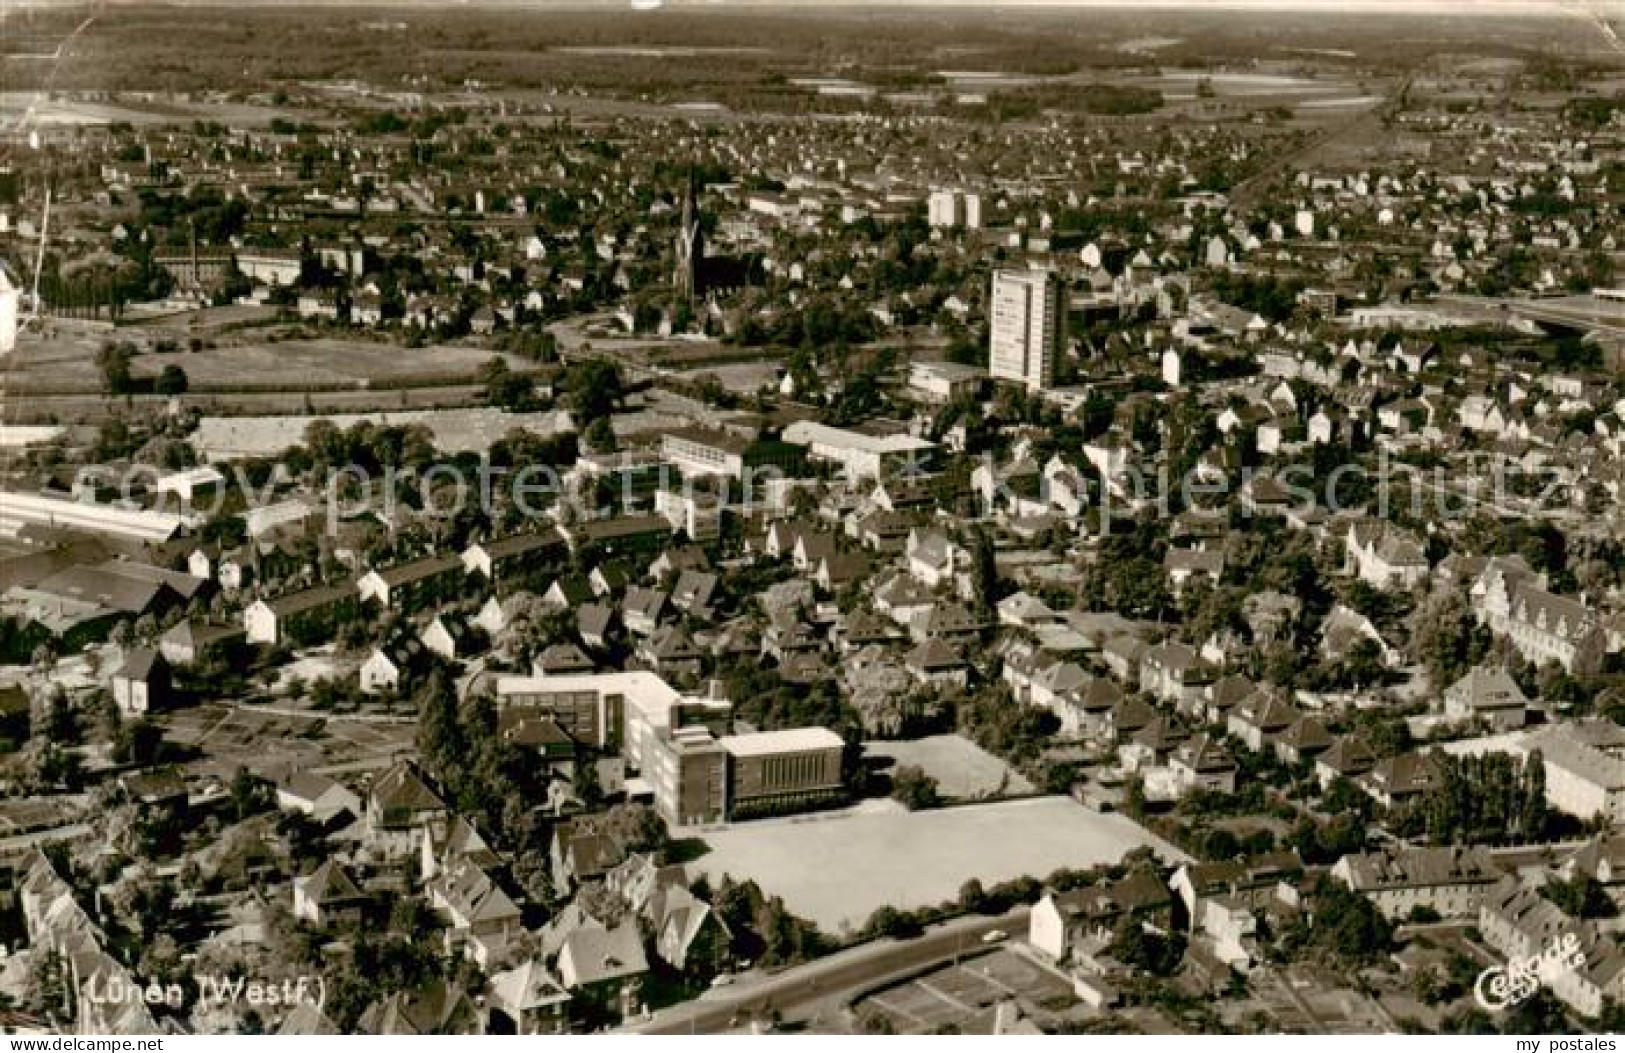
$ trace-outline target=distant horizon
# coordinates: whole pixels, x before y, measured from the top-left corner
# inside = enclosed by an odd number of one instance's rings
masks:
[[[355,3],[338,0],[134,0],[15,0],[6,6],[10,12],[47,9],[169,7],[351,8],[356,10],[490,8],[529,10],[624,10],[629,14],[650,14],[665,10],[716,12],[777,9],[807,14],[820,9],[845,12],[864,11],[955,9],[964,11],[1101,9],[1164,12],[1215,10],[1232,10],[1290,14],[1350,14],[1573,17],[1595,22],[1620,20],[1599,0],[990,0],[771,0],[367,0]]]

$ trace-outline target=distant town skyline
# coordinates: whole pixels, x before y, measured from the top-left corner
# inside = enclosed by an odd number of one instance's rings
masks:
[[[1008,3],[997,0],[885,0],[879,4],[863,0],[619,0],[388,0],[384,2],[357,4],[342,0],[245,0],[248,7],[350,7],[360,9],[435,9],[465,7],[547,10],[594,10],[619,7],[640,11],[673,10],[734,10],[784,8],[800,11],[817,10],[975,9],[998,10],[1132,9],[1152,11],[1170,11],[1211,9],[1292,12],[1420,14],[1570,15],[1594,19],[1609,19],[1608,4],[1591,0],[1138,0],[1017,0]],[[114,0],[97,4],[78,0],[20,0],[8,6],[8,12],[48,9],[105,8],[151,6],[203,8],[225,6],[217,0]]]

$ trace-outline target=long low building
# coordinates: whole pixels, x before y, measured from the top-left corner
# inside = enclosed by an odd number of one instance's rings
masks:
[[[129,540],[153,543],[169,541],[182,533],[186,525],[185,519],[179,515],[142,509],[127,509],[112,505],[48,496],[43,494],[0,491],[0,532],[14,532],[24,526],[38,526],[71,530]]]
[[[1481,847],[1389,847],[1379,851],[1345,855],[1332,867],[1331,874],[1354,891],[1363,894],[1390,920],[1405,921],[1418,907],[1434,911],[1441,917],[1475,917],[1486,892],[1506,875]]]
[[[769,466],[779,469],[788,475],[795,474],[804,451],[797,445],[781,441],[748,438],[718,428],[682,427],[664,432],[661,437],[661,455],[687,475],[703,476],[714,475],[743,480],[747,473]]]
[[[1602,723],[1584,726],[1558,725],[1543,729],[1523,740],[1522,750],[1527,757],[1539,752],[1543,761],[1547,802],[1550,806],[1583,820],[1590,821],[1600,818],[1611,825],[1625,824],[1625,745],[1618,742],[1625,734]]]
[[[785,442],[806,447],[810,457],[839,465],[850,480],[882,479],[902,470],[924,472],[938,450],[937,444],[906,433],[900,433],[881,436],[859,431],[834,427],[810,421],[799,421],[786,427],[782,435]]]

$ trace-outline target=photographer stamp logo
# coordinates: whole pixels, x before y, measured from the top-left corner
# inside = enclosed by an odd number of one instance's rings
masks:
[[[1500,1012],[1518,1004],[1533,996],[1543,983],[1549,983],[1557,973],[1585,968],[1586,959],[1578,934],[1570,932],[1550,940],[1540,952],[1523,958],[1510,959],[1505,966],[1488,968],[1479,975],[1474,988],[1475,999],[1481,1007],[1491,1012]]]

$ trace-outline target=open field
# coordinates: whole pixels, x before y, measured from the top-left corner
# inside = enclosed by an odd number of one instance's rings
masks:
[[[445,345],[408,349],[388,344],[323,338],[274,343],[255,343],[211,349],[197,354],[183,352],[147,355],[138,359],[139,371],[157,373],[171,363],[185,368],[193,384],[199,388],[241,386],[282,382],[294,386],[364,386],[371,383],[405,383],[415,379],[470,378],[494,353],[480,348]],[[521,365],[517,358],[509,364]]]
[[[713,378],[725,389],[740,395],[751,395],[765,387],[771,387],[777,383],[780,365],[777,359],[759,361],[716,365],[687,371],[677,374],[680,379],[694,381],[707,376]]]
[[[941,793],[948,798],[962,800],[999,795],[1021,795],[1033,792],[1033,785],[1001,760],[959,735],[940,735],[912,741],[880,741],[865,743],[866,758],[889,758],[893,763],[919,766],[929,776],[937,780]]]
[[[210,704],[165,715],[166,738],[184,748],[194,748],[208,755],[211,762],[228,768],[239,763],[261,773],[278,768],[307,767],[320,763],[326,757],[326,749],[312,737],[321,721],[318,716],[303,720],[220,704]]]
[[[205,414],[241,415],[258,413],[286,415],[304,412],[330,418],[342,414],[397,414],[401,412],[469,408],[480,403],[484,387],[472,384],[375,390],[371,389],[297,393],[270,391],[221,394],[190,394],[180,397],[181,404]],[[112,400],[98,393],[77,395],[13,397],[2,404],[4,420],[9,424],[77,423],[92,424],[123,413],[128,407],[164,408],[171,402],[167,396],[138,395]]]
[[[192,441],[205,457],[215,461],[279,455],[289,447],[301,443],[310,424],[318,419],[326,420],[341,428],[348,428],[364,419],[378,425],[420,425],[427,428],[437,449],[447,453],[484,452],[517,427],[548,436],[566,429],[568,414],[557,412],[509,413],[494,407],[478,407],[360,413],[326,413],[279,415],[202,417]]]
[[[1042,878],[1059,869],[1114,863],[1135,847],[1150,846],[1167,860],[1184,860],[1184,855],[1123,815],[1094,813],[1066,797],[1045,797],[911,813],[890,802],[873,802],[842,812],[737,824],[704,832],[701,836],[711,850],[691,865],[715,885],[723,874],[753,879],[769,894],[782,896],[789,909],[834,934],[859,928],[880,905],[910,909],[954,899],[965,881],[974,877],[989,885],[1026,875]]]
[[[389,387],[472,380],[480,366],[494,356],[488,349],[455,345],[437,345],[411,349],[380,342],[319,338],[271,342],[253,340],[190,351],[137,354],[131,366],[136,377],[155,377],[169,364],[185,369],[192,392],[219,391],[357,389],[375,385]],[[94,364],[96,351],[104,340],[118,336],[69,336],[21,345],[7,365],[6,382],[9,390],[21,392],[95,392],[101,381]],[[510,357],[509,364],[520,369],[527,363]]]
[[[476,371],[497,353],[467,345],[438,345],[409,349],[385,343],[324,337],[276,342],[227,336],[218,345],[196,351],[138,353],[131,364],[136,379],[155,379],[168,364],[186,371],[189,387],[181,402],[207,415],[385,413],[477,406],[484,392]],[[128,405],[166,405],[169,397],[143,393],[110,400],[102,391],[102,379],[94,363],[97,350],[107,340],[121,338],[128,330],[76,331],[62,325],[47,339],[22,342],[0,372],[0,418],[11,425],[98,421]],[[535,369],[533,362],[504,355],[515,371]],[[186,345],[183,331],[176,342]]]
[[[275,119],[301,116],[297,111],[235,102],[178,102],[171,100],[160,102],[150,98],[119,98],[109,103],[63,98],[32,91],[2,91],[0,95],[0,121],[6,126],[22,121],[32,126],[83,127],[121,122],[134,125],[189,124],[198,120],[218,121],[236,127],[268,124]],[[38,56],[36,62],[43,65],[48,56]],[[10,55],[15,60],[29,56]]]
[[[271,778],[292,769],[348,767],[367,768],[382,766],[411,748],[413,729],[409,724],[376,722],[319,713],[299,714],[274,706],[260,708],[213,703],[164,715],[166,739],[182,747],[198,749],[206,758],[193,763],[194,769],[229,777],[239,765]]]

